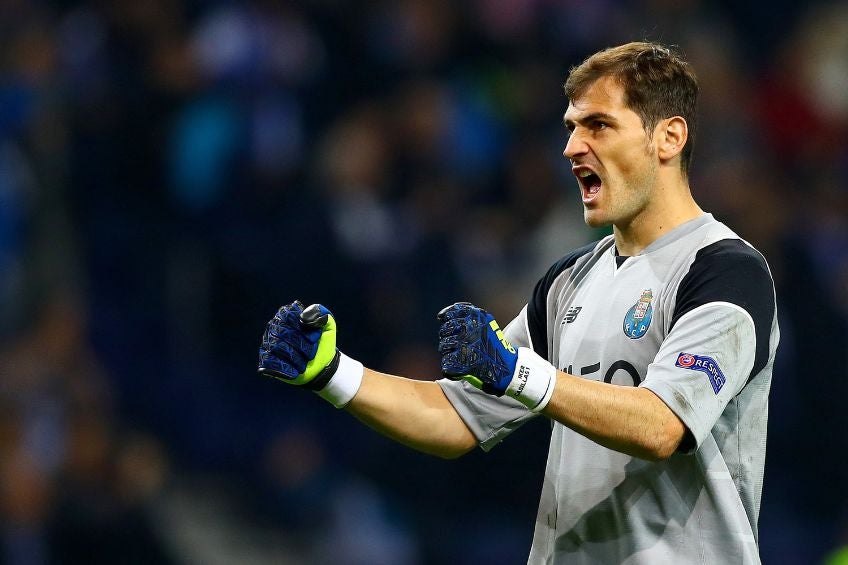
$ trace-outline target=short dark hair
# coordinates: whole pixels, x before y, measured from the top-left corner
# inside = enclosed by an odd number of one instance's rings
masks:
[[[697,104],[699,88],[697,78],[690,64],[671,48],[652,42],[632,42],[620,46],[608,48],[592,55],[579,65],[571,69],[564,86],[565,93],[569,100],[575,100],[585,93],[592,84],[602,77],[610,76],[615,78],[623,87],[626,106],[639,115],[646,130],[650,136],[659,120],[681,115],[688,125],[688,138],[681,154],[681,170],[688,177],[697,126]]]

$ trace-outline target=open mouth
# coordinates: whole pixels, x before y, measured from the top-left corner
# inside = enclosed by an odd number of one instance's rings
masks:
[[[588,168],[580,167],[576,167],[573,172],[577,178],[582,190],[584,201],[592,200],[598,193],[602,186],[602,180],[595,172]]]

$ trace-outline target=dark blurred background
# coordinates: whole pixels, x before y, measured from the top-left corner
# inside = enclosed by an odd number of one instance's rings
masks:
[[[677,45],[694,64],[704,89],[691,185],[699,202],[765,253],[776,279],[782,336],[771,396],[769,447],[760,525],[762,558],[767,563],[824,563],[848,542],[848,490],[843,466],[848,445],[848,371],[844,362],[848,317],[848,2],[649,0],[394,0],[390,1],[0,0],[0,565],[151,563],[513,564],[527,560],[550,430],[541,420],[528,425],[488,455],[478,451],[456,461],[440,461],[394,445],[312,395],[256,377],[257,348],[264,324],[278,306],[295,298],[327,304],[338,317],[341,349],[375,369],[429,379],[437,377],[435,312],[456,300],[473,300],[506,322],[523,306],[535,281],[562,253],[603,235],[584,226],[575,183],[561,154],[565,142],[563,82],[568,69],[602,46],[648,38]]]

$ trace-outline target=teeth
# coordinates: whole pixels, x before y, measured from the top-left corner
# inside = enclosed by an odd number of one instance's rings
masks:
[[[581,178],[585,178],[594,173],[590,170],[581,170],[578,174],[579,177]]]

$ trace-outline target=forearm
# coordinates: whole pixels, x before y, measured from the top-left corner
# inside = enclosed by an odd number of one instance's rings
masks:
[[[412,380],[378,373],[365,368],[361,363],[341,353],[336,346],[336,322],[330,311],[322,305],[314,304],[306,308],[297,300],[280,308],[266,326],[259,351],[259,374],[312,390],[338,408],[344,408],[373,429],[412,448],[446,458],[455,458],[473,448],[477,442],[437,383]]]
[[[392,439],[417,450],[444,458],[455,458],[469,451],[478,443],[459,416],[437,383],[430,381],[417,381],[365,369],[362,383],[356,395],[345,408],[358,419],[373,429]]]
[[[489,394],[513,398],[533,412],[542,413],[600,444],[611,449],[649,460],[659,460],[669,457],[677,448],[687,432],[684,424],[664,402],[648,389],[624,387],[582,379],[557,370],[550,362],[531,348],[512,346],[490,313],[469,303],[458,302],[442,310],[437,317],[441,320],[439,352],[442,356],[442,370],[444,374],[465,379]]]
[[[665,459],[675,451],[686,433],[686,428],[682,422],[659,397],[649,390],[644,388],[615,385],[584,379],[559,371],[553,396],[542,413],[605,447],[644,459],[653,460]]]

